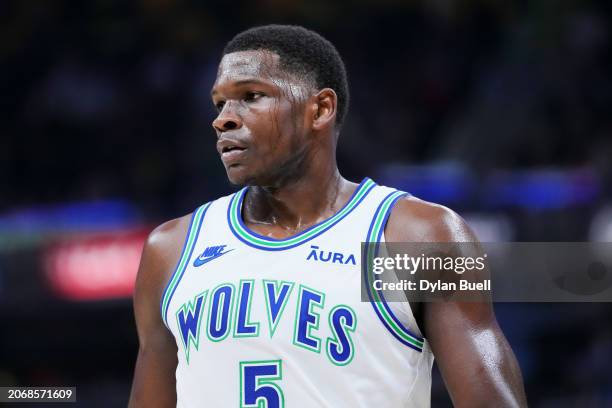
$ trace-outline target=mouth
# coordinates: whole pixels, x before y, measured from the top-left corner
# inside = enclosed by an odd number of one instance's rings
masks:
[[[245,153],[248,149],[246,147],[242,147],[234,144],[227,144],[222,146],[220,150],[220,155],[222,160],[226,166],[231,166],[237,164],[237,162],[243,158]]]
[[[224,154],[229,153],[236,151],[243,151],[247,149],[245,148],[243,148],[236,145],[228,145],[230,146],[226,146],[222,147],[221,152],[222,155],[226,155]]]

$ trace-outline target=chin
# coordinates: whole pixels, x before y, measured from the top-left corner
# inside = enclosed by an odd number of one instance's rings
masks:
[[[280,185],[287,179],[287,174],[282,171],[282,166],[249,166],[242,164],[238,164],[226,167],[226,171],[229,182],[234,185],[241,186],[254,186],[271,187]]]
[[[239,165],[237,166],[233,166],[229,168],[226,168],[226,171],[229,182],[234,185],[241,186],[252,185],[256,185],[256,180],[257,178],[252,171],[249,171],[245,166]]]

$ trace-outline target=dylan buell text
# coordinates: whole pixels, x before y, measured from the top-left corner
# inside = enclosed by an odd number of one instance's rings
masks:
[[[419,256],[410,256],[406,254],[398,255],[387,257],[373,257],[371,264],[371,270],[374,275],[372,282],[372,288],[377,291],[392,291],[438,293],[472,291],[491,291],[491,281],[482,277],[482,272],[485,268],[485,262],[487,254],[475,257],[427,256],[423,253]],[[461,276],[465,279],[456,279],[442,280],[433,278],[428,272],[448,272],[457,277]],[[402,272],[410,275],[412,279],[400,279]],[[387,279],[382,276],[386,272],[391,272],[392,279]],[[475,275],[468,272],[477,273]]]
[[[446,282],[439,280],[434,282],[425,280],[414,281],[408,280],[403,280],[392,282],[386,282],[379,279],[373,281],[373,287],[375,290],[390,291],[424,291],[432,293],[441,292],[470,291],[491,291],[491,284],[490,279],[486,279],[481,282],[472,282],[465,279],[462,279],[457,282]]]

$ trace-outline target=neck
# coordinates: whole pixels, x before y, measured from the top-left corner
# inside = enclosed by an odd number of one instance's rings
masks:
[[[334,161],[329,163],[329,168],[313,167],[317,171],[303,173],[302,177],[293,179],[274,187],[252,186],[245,197],[243,208],[243,218],[246,223],[263,235],[283,238],[303,230],[335,214],[348,200],[355,188],[355,184],[347,181],[340,174]]]

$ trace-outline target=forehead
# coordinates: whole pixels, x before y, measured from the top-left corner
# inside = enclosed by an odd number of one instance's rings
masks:
[[[231,53],[224,55],[219,65],[215,85],[226,81],[246,79],[267,79],[269,80],[280,77],[280,73],[278,68],[280,57],[275,53],[269,51],[257,50],[250,50],[248,51],[242,51]]]

